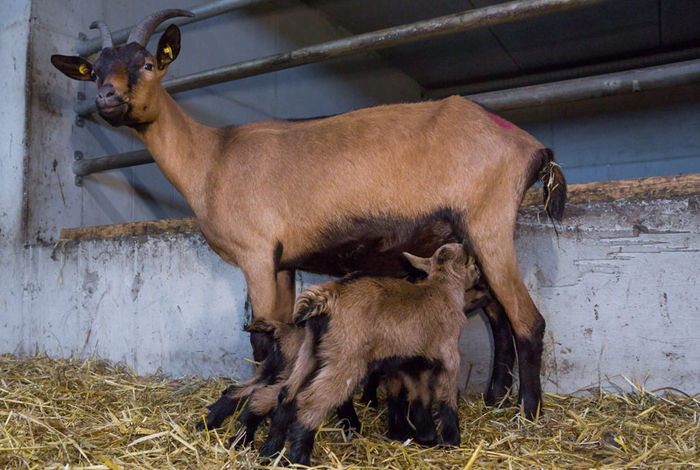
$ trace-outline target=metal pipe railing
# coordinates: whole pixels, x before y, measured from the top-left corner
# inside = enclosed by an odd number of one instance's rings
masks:
[[[81,177],[93,173],[107,170],[116,169],[146,164],[155,162],[147,149],[141,149],[139,150],[111,155],[97,158],[83,159],[81,153],[79,158],[76,158],[72,165],[72,170],[76,177]]]
[[[685,61],[700,59],[700,46],[686,49],[665,52],[649,55],[576,67],[493,80],[427,90],[425,94],[425,98],[438,99],[457,94],[466,96],[506,89],[510,89],[573,79],[644,68]]]
[[[377,50],[433,37],[510,22],[595,4],[607,0],[515,0],[510,2],[476,9],[358,35],[259,58],[248,60],[166,81],[163,85],[169,93],[176,93],[241,78],[267,73],[347,55]],[[76,112],[81,116],[89,115],[96,110],[94,103],[83,102],[76,105]]]
[[[680,85],[700,81],[700,59],[648,68],[615,73],[500,91],[470,95],[469,98],[495,111],[535,106],[560,102],[601,97]],[[103,170],[153,162],[148,152],[144,150],[74,162],[73,171],[80,176]],[[123,163],[122,160],[131,161],[136,163]],[[112,166],[114,162],[118,162],[118,166]]]
[[[196,22],[234,10],[256,4],[267,2],[268,0],[218,0],[209,3],[190,8],[189,10],[196,15],[193,17],[182,17],[167,21],[158,26],[154,32],[164,31],[171,24],[175,24],[180,26]],[[101,49],[101,37],[97,37],[79,41],[75,47],[76,53],[81,56],[85,57],[97,52]],[[113,41],[115,45],[126,41],[133,26],[131,26],[112,33]]]
[[[573,101],[636,92],[700,82],[700,59],[647,68],[551,83],[470,95],[469,98],[490,109],[499,111],[545,105],[566,101]]]

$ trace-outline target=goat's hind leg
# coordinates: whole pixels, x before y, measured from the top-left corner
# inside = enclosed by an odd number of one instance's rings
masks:
[[[513,333],[508,319],[502,305],[494,297],[492,301],[484,307],[491,329],[494,342],[494,351],[492,372],[485,398],[486,405],[494,406],[502,404],[509,392],[512,385],[512,371],[515,358],[515,351]]]
[[[523,406],[525,416],[531,419],[538,414],[541,401],[541,385],[540,380],[542,345],[545,326],[545,321],[534,304],[524,284],[518,268],[513,238],[517,208],[515,206],[511,219],[503,220],[503,210],[496,214],[489,214],[485,211],[477,218],[468,221],[469,241],[480,263],[481,268],[488,281],[490,287],[505,310],[515,338],[518,360],[520,385],[519,399]],[[493,222],[503,221],[498,225]]]

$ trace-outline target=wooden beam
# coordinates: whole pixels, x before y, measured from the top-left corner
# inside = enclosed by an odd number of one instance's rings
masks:
[[[568,195],[567,204],[584,204],[608,202],[619,200],[644,200],[665,199],[693,195],[700,195],[700,174],[683,175],[573,184],[568,185]],[[199,233],[199,226],[195,218],[181,218],[88,227],[62,229],[60,235],[61,240],[81,240],[115,238],[134,236],[167,234],[172,233]],[[542,205],[542,187],[537,187],[527,190],[522,206],[531,206]]]
[[[84,240],[95,239],[118,238],[134,236],[153,235],[158,235],[172,233],[190,233],[199,232],[199,225],[195,218],[191,218],[168,219],[140,222],[76,228],[62,229],[60,235],[60,240]]]
[[[582,204],[606,202],[612,202],[618,200],[644,200],[665,199],[676,197],[700,194],[700,174],[689,174],[684,175],[657,177],[572,184],[568,185],[568,191],[567,204]],[[542,187],[535,187],[528,190],[523,201],[522,206],[543,204]]]

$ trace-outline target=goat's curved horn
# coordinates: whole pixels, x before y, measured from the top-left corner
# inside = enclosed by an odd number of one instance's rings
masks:
[[[111,33],[107,24],[101,21],[95,21],[90,25],[90,29],[99,29],[101,34],[102,44],[102,48],[113,47],[113,42],[112,38]]]
[[[158,25],[169,18],[185,16],[183,17],[191,17],[195,15],[192,12],[180,9],[166,9],[154,13],[147,17],[133,28],[127,40],[127,43],[135,42],[145,47],[152,34]]]

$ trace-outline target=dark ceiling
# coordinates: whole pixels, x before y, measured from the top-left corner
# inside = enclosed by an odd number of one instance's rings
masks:
[[[378,51],[385,59],[412,77],[427,90],[521,76],[536,73],[554,71],[593,64],[700,47],[700,0],[609,0],[593,6],[461,33],[453,34]],[[333,22],[356,34],[505,2],[494,0],[305,0],[308,4],[324,12]]]

